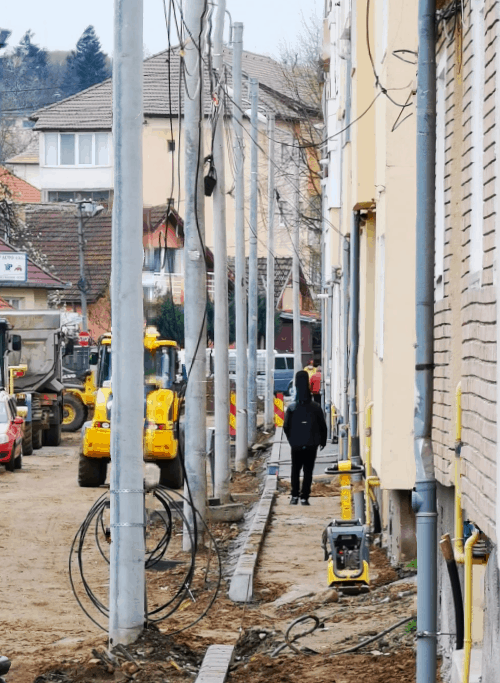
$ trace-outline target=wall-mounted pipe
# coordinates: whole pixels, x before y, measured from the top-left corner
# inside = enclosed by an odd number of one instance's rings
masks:
[[[342,443],[341,456],[344,460],[348,458],[348,431],[346,426],[349,422],[349,403],[348,392],[349,370],[349,356],[348,352],[349,346],[349,310],[350,306],[349,295],[350,267],[350,244],[348,239],[344,237],[343,252],[343,311],[344,353],[343,392],[343,412]]]
[[[360,211],[353,212],[350,246],[350,333],[349,362],[349,416],[352,456],[353,465],[361,465],[360,446],[358,427],[358,411],[357,382],[359,338],[359,307],[360,257]],[[355,487],[354,500],[355,518],[365,522],[365,506],[363,489],[359,490]],[[362,479],[361,475],[353,475],[353,483],[360,485]]]
[[[435,0],[419,0],[418,11],[418,70],[417,93],[416,220],[416,299],[415,390],[414,423],[414,453],[416,469],[415,489],[412,502],[416,517],[417,537],[417,630],[416,683],[435,683],[437,663],[437,520],[436,483],[432,442],[432,417],[434,350],[434,258],[435,236],[435,173],[436,117]]]
[[[456,635],[456,641],[455,650],[461,650],[464,645],[464,608],[461,588],[456,561],[454,556],[452,542],[449,534],[446,534],[441,537],[440,546],[441,550],[446,563],[451,586],[455,613]]]
[[[473,589],[472,583],[473,575],[473,548],[479,537],[479,530],[475,528],[472,534],[465,543],[465,602],[464,643],[463,671],[462,676],[462,683],[469,683],[470,663],[472,644],[472,611]]]
[[[461,497],[461,461],[462,429],[461,389],[461,381],[457,386],[455,394],[456,414],[455,461],[455,528],[454,549],[455,561],[463,565],[465,558],[464,554],[463,533],[463,519]]]

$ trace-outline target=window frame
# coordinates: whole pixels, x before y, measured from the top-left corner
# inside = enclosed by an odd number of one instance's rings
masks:
[[[110,141],[110,135],[108,131],[80,131],[76,132],[66,131],[61,132],[57,131],[46,131],[44,134],[44,143],[43,166],[49,168],[106,168],[111,166]],[[61,164],[61,139],[62,135],[72,135],[74,138],[74,159],[75,163],[71,164]],[[92,137],[91,150],[91,163],[86,164],[79,163],[80,155],[80,136],[86,136],[89,135]],[[106,164],[97,164],[96,141],[97,135],[103,135],[104,133],[107,137],[107,148],[108,156]],[[46,160],[47,156],[46,137],[49,135],[57,135],[57,164],[48,164]]]

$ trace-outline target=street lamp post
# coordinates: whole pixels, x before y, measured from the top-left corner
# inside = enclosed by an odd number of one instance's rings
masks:
[[[78,289],[80,290],[81,306],[81,316],[82,320],[81,325],[82,331],[88,332],[87,299],[88,284],[85,274],[85,260],[84,247],[85,243],[84,236],[84,226],[87,221],[83,221],[86,216],[87,220],[96,216],[104,210],[104,207],[88,200],[83,200],[78,202],[78,235],[79,257],[79,263],[80,279],[78,283]]]

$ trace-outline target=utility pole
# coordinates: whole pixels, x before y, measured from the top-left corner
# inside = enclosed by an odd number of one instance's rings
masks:
[[[185,282],[189,284],[185,288],[185,353],[188,378],[185,402],[185,468],[189,486],[185,485],[185,498],[191,498],[202,520],[206,518],[206,360],[205,356],[206,336],[206,271],[205,267],[203,169],[202,119],[200,99],[203,95],[203,85],[200,81],[199,61],[203,53],[202,37],[204,26],[204,0],[191,0],[184,5],[186,29],[191,38],[185,45],[185,158]],[[188,528],[184,527],[183,549],[187,550],[191,548],[192,543]],[[184,514],[189,523],[194,522],[189,500],[184,503]],[[198,538],[202,537],[202,527],[198,524]]]
[[[294,156],[295,165],[294,174],[295,214],[293,240],[293,258],[292,269],[293,291],[293,338],[294,360],[294,374],[303,369],[302,360],[301,335],[300,306],[300,283],[299,266],[300,224],[300,151],[297,145]]]
[[[236,237],[235,280],[236,342],[237,358],[236,381],[236,447],[235,466],[237,471],[243,471],[247,468],[248,448],[247,378],[247,343],[246,280],[245,243],[244,212],[244,165],[242,111],[242,48],[243,24],[237,21],[234,25],[233,52],[233,81],[234,97],[233,114],[235,170],[235,233]]]
[[[88,218],[94,217],[103,211],[104,207],[100,205],[96,205],[90,200],[78,201],[78,235],[79,257],[79,265],[80,279],[78,283],[78,288],[80,292],[81,306],[81,315],[82,321],[81,326],[83,331],[88,331],[87,298],[88,284],[85,273],[85,253],[84,226],[86,221],[84,221],[84,215]]]
[[[257,438],[257,359],[258,327],[258,247],[257,243],[258,217],[258,99],[259,85],[257,79],[250,78],[251,102],[251,180],[250,193],[249,268],[248,321],[249,332],[248,337],[248,447],[250,448]]]
[[[214,163],[217,173],[217,181],[213,194],[214,256],[214,346],[215,350],[214,367],[214,393],[215,449],[214,496],[224,504],[230,501],[230,456],[229,417],[229,375],[228,352],[229,341],[228,322],[228,288],[227,265],[226,220],[225,179],[224,113],[220,104],[219,115],[216,119],[213,148]],[[223,62],[223,33],[226,8],[226,0],[218,0],[215,22],[213,53],[213,65],[220,80],[222,76]]]
[[[114,13],[113,108],[114,148],[114,196],[112,230],[112,260],[111,293],[113,328],[112,348],[113,360],[113,392],[111,440],[110,525],[111,532],[109,604],[109,645],[128,644],[135,641],[142,632],[145,619],[145,569],[143,463],[143,362],[142,224],[143,216],[142,180],[143,70],[143,0],[115,0]]]
[[[84,248],[84,228],[82,210],[82,203],[78,202],[78,235],[79,257],[79,266],[80,278],[78,286],[80,292],[81,306],[81,316],[82,320],[81,327],[83,331],[88,331],[87,302],[87,298],[86,294],[87,288],[87,283],[85,275]]]
[[[268,223],[267,252],[266,319],[266,386],[264,423],[265,431],[269,432],[273,429],[274,421],[274,371],[275,367],[274,352],[275,339],[274,330],[275,303],[274,296],[275,263],[274,258],[274,229],[275,185],[274,153],[275,149],[274,137],[275,133],[275,114],[270,112],[267,114],[268,120],[269,162],[268,173]]]

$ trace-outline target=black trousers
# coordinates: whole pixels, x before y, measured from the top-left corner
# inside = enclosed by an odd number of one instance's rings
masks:
[[[313,471],[318,447],[314,447],[291,449],[291,458],[292,462],[291,475],[291,493],[292,497],[300,497],[304,499],[308,499],[310,494],[311,488]],[[300,475],[302,469],[303,471],[302,491],[300,489]]]

